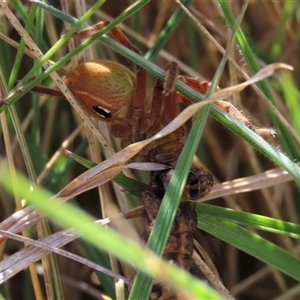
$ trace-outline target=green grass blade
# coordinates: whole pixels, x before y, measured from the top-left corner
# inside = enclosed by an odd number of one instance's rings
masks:
[[[281,16],[280,17],[280,22],[277,27],[277,31],[276,35],[275,40],[273,43],[271,51],[271,59],[273,60],[277,60],[285,44],[284,41],[284,37],[286,29],[292,21],[297,4],[296,1],[285,1],[284,4]]]
[[[167,24],[164,29],[160,32],[159,36],[156,42],[150,50],[144,56],[147,60],[152,61],[155,59],[160,51],[165,45],[176,29],[183,18],[185,14],[184,13],[180,8],[177,8],[175,12],[172,16],[167,23]],[[193,0],[187,0],[182,3],[187,7],[188,7],[192,4]]]
[[[231,222],[205,215],[198,215],[198,227],[207,232],[243,251],[277,269],[291,277],[299,281],[300,279],[300,260],[281,248],[257,235]]]
[[[23,39],[22,39],[18,48],[17,54],[13,65],[12,68],[9,79],[8,84],[9,89],[12,89],[13,85],[15,84],[19,71],[24,54],[25,47],[25,43]],[[27,32],[31,32],[37,8],[36,6],[32,6],[29,12],[29,14],[26,23],[25,28]]]
[[[299,114],[300,110],[299,95],[296,85],[290,73],[283,73],[282,76],[282,86],[281,84],[283,95],[284,93],[284,98],[286,99],[286,103],[289,110],[290,116],[291,116],[294,127],[298,133],[299,135],[300,133],[300,121]]]
[[[257,229],[274,233],[289,236],[295,238],[300,239],[300,225],[295,224],[290,222],[287,222],[272,218],[260,215],[243,212],[237,211],[231,209],[219,207],[201,203],[203,204],[197,204],[196,209],[197,214],[198,212],[200,219],[202,215],[205,215],[213,217],[217,217],[224,220],[236,223],[243,226],[257,228]]]

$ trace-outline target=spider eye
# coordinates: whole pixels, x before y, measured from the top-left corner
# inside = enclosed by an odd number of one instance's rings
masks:
[[[111,112],[110,111],[99,106],[93,106],[93,110],[95,111],[97,115],[104,119],[109,119],[113,116],[111,116]]]

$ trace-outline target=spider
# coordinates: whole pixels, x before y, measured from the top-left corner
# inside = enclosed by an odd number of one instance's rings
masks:
[[[136,75],[123,65],[112,61],[99,59],[82,63],[69,71],[64,77],[64,81],[86,111],[95,118],[110,124],[110,130],[112,135],[132,142],[136,142],[152,136],[173,120],[179,113],[178,103],[186,103],[191,104],[192,102],[179,93],[175,91],[174,86],[176,80],[180,80],[201,94],[205,94],[210,86],[209,82],[186,76],[178,75],[178,65],[172,61],[165,69],[167,74],[165,82],[157,79],[153,90],[150,110],[146,111],[147,81],[147,75],[146,70],[137,65]],[[171,163],[176,162],[183,146],[184,127],[181,127],[163,139],[152,143],[141,152],[141,161]],[[266,137],[274,134],[273,130],[257,128],[234,106],[227,101],[219,100],[214,103],[223,110],[260,135]],[[141,53],[128,39],[118,27],[114,27],[109,33],[116,41],[140,55]],[[110,22],[104,21],[74,34],[81,38],[85,38],[94,34],[106,26]]]

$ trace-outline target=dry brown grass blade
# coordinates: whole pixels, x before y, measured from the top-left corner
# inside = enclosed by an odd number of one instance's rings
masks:
[[[100,173],[96,174],[88,180],[83,182],[83,185],[78,182],[80,176],[72,181],[71,184],[67,185],[64,189],[57,194],[56,197],[66,200],[72,198],[71,194],[72,195],[76,195],[81,194],[81,193],[103,184],[109,181],[122,171],[122,167],[120,165],[105,169]]]
[[[40,215],[31,207],[26,207],[16,212],[9,217],[3,221],[1,222],[0,227],[1,230],[8,230],[11,232],[21,232],[24,228],[28,228],[34,224],[40,219]]]
[[[214,266],[212,262],[211,262],[210,266],[208,265],[206,260],[204,261],[201,257],[195,250],[193,253],[193,260],[194,260],[196,264],[204,275],[215,288],[219,293],[225,297],[225,299],[229,299],[233,300],[234,299],[231,295],[230,293],[223,284],[218,276],[217,271]],[[203,247],[195,240],[194,241],[194,242],[198,249]],[[210,259],[204,249],[202,252],[201,250],[201,254],[202,256],[204,252],[205,254],[207,259],[210,260]]]
[[[225,99],[232,96],[237,93],[242,91],[244,88],[248,86],[264,79],[271,76],[277,69],[284,69],[288,70],[293,71],[293,67],[287,64],[278,62],[280,63],[274,63],[267,66],[263,68],[248,80],[240,84],[235,85],[218,91],[212,95],[209,99],[217,100],[220,99]]]
[[[189,106],[184,110],[171,122],[159,132],[152,137],[146,140],[132,144],[117,153],[102,163],[87,171],[75,179],[55,196],[66,199],[74,197],[87,190],[100,185],[109,180],[106,173],[102,177],[101,173],[106,170],[114,166],[123,164],[135,156],[146,146],[150,143],[171,133],[180,127],[195,114],[205,105],[220,99],[225,99],[241,91],[248,86],[257,82],[273,74],[276,69],[285,69],[292,70],[293,68],[287,64],[279,63],[275,63],[270,65],[269,65],[262,69],[256,74],[248,80],[240,84],[220,90],[214,93],[206,100]],[[87,183],[92,179],[93,183]],[[97,179],[95,181],[94,179],[96,175]],[[114,172],[110,173],[114,175]]]
[[[214,185],[213,189],[212,189],[208,195],[200,199],[199,202],[202,202],[213,199],[230,195],[252,191],[261,189],[273,186],[293,180],[293,179],[288,172],[280,168],[277,168],[255,175],[247,177],[235,179],[236,180],[229,181]]]
[[[64,200],[70,199],[70,195],[77,195],[103,184],[113,179],[114,177],[125,169],[131,169],[147,171],[159,170],[163,170],[169,167],[163,164],[149,163],[130,163],[124,166],[120,165],[114,166],[104,170],[97,174],[92,177],[81,185],[78,184],[78,188],[80,188],[77,192],[74,188],[76,188],[77,184],[77,178],[72,181],[75,185],[69,185],[59,192],[56,196]]]
[[[128,285],[129,280],[119,275],[84,258],[59,248],[79,237],[71,230],[64,230],[50,235],[37,241],[8,232],[1,230],[1,235],[27,244],[28,245],[0,262],[0,268],[1,272],[0,283],[1,284],[8,280],[19,272],[27,268],[31,264],[41,259],[52,252],[64,256],[108,275],[116,279],[122,278]]]
[[[132,162],[134,163],[129,163],[124,166],[124,168],[128,168],[136,170],[147,171],[157,171],[164,170],[170,168],[170,166],[162,164],[156,163],[140,163]]]

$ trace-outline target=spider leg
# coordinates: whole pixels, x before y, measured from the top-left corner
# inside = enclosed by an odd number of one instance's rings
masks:
[[[260,136],[264,138],[270,137],[270,136],[274,137],[276,135],[276,131],[270,128],[261,128],[254,125],[251,122],[246,116],[231,103],[227,101],[222,100],[218,100],[213,103],[216,105],[221,109],[226,112],[235,119],[246,126]]]
[[[197,78],[195,78],[187,76],[179,76],[178,79],[190,87],[204,96],[207,92],[210,86],[210,82],[206,81],[202,81]],[[183,96],[182,94],[178,93],[177,94],[177,102],[182,103],[192,104],[193,102]]]
[[[166,73],[166,77],[165,81],[157,80],[155,86],[151,105],[151,109],[148,116],[148,132],[147,137],[152,136],[155,134],[171,122],[179,113],[178,107],[177,96],[176,98],[177,93],[174,88],[174,85],[177,79],[178,67],[176,63],[172,62],[165,67]],[[182,148],[182,143],[181,139],[184,134],[184,128],[181,127],[169,135],[152,143],[147,147],[146,147],[142,153],[142,160],[158,162],[167,162],[169,163],[177,161],[177,160]]]
[[[131,50],[139,55],[141,55],[141,53],[129,40],[126,36],[118,27],[113,27],[109,32],[110,35],[119,43]],[[98,23],[85,29],[80,30],[75,33],[74,32],[74,36],[78,36],[82,39],[93,36],[94,35],[111,23],[108,21],[102,21]]]
[[[177,79],[178,71],[177,63],[172,62],[165,68],[166,72],[166,78],[165,82],[157,80],[154,87],[152,96],[151,107],[149,113],[145,114],[140,123],[139,136],[139,141],[153,135],[164,127],[161,125],[167,124],[178,114],[177,105],[169,105],[167,110],[165,109],[164,104],[166,102],[166,98],[172,93],[171,100],[174,95],[174,84]]]
[[[275,130],[268,128],[260,128],[252,124],[250,120],[239,110],[231,103],[228,101],[218,100],[213,103],[234,118],[262,137],[265,138],[272,136],[274,137],[276,134]],[[195,90],[201,93],[201,94],[205,94],[209,89],[210,83],[206,81],[200,81],[199,79],[186,76],[180,76],[177,78]],[[177,96],[177,101],[185,103],[193,103],[186,98],[182,95],[178,93]]]

